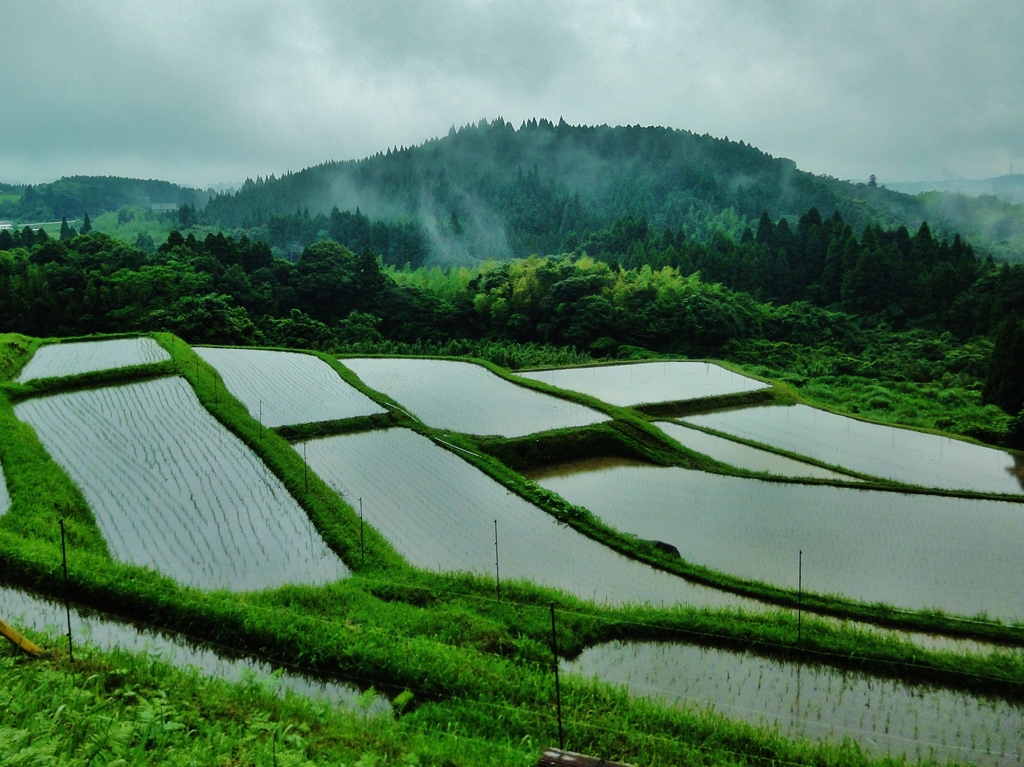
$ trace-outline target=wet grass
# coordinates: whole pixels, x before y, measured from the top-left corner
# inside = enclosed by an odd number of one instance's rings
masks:
[[[45,454],[30,428],[14,421],[9,400],[1,400],[5,473],[10,459],[24,476],[11,484],[12,509],[0,523],[0,563],[4,580],[56,596],[63,594],[57,513],[76,519],[80,528],[70,550],[71,596],[74,602],[226,645],[318,675],[343,675],[370,683],[393,696],[409,690],[414,699],[399,724],[428,738],[482,741],[478,757],[453,750],[434,764],[530,763],[540,747],[554,742],[549,605],[557,604],[559,646],[568,657],[593,644],[614,639],[679,641],[753,652],[769,657],[864,671],[880,676],[1024,700],[1024,660],[1007,653],[976,656],[926,650],[899,640],[803,616],[799,642],[796,616],[791,610],[752,616],[733,611],[600,607],[527,583],[502,583],[502,600],[495,599],[493,580],[474,576],[441,575],[413,570],[368,528],[367,567],[348,580],[322,587],[291,587],[244,595],[186,589],[151,571],[111,561],[77,489]],[[571,678],[563,686],[569,748],[642,764],[868,764],[855,746],[821,747],[787,741],[776,734],[706,714],[683,713],[629,698],[623,691]],[[358,515],[312,474],[306,492],[301,457],[283,436],[259,425],[225,389],[217,374],[179,341],[157,333],[157,340],[172,351],[174,370],[188,379],[206,408],[260,456],[301,503],[326,541],[355,569],[358,565]],[[554,516],[630,555],[666,569],[693,567],[664,555],[645,543],[600,526],[589,514],[520,476],[468,437],[427,430],[394,402],[356,386],[390,408],[391,421],[477,453],[469,460]],[[573,448],[571,431],[547,435],[538,450],[572,449],[595,451],[607,443],[651,457],[672,455],[671,445],[644,419],[618,408],[623,416],[614,423],[579,431],[581,443]],[[804,604],[830,614],[862,614],[906,628],[947,627],[950,634],[1021,642],[1019,629],[986,626],[966,629],[952,617],[922,613],[901,615],[888,606],[856,605],[804,594]],[[793,593],[695,568],[696,575],[794,607]],[[380,736],[393,758],[404,756],[400,731]],[[524,450],[523,462],[530,462],[530,443],[494,444],[491,449]],[[314,747],[304,759],[322,758]]]

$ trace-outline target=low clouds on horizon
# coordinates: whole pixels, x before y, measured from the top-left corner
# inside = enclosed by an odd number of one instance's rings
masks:
[[[360,158],[390,146],[417,144],[456,126],[500,115],[515,124],[533,117],[587,124],[663,125],[746,141],[773,155],[789,157],[805,170],[854,179],[931,180],[950,175],[979,178],[1024,171],[1023,4],[1011,2],[751,2],[615,2],[609,0],[490,2],[486,0],[381,2],[168,2],[12,3],[4,3],[0,65],[6,74],[0,111],[0,181],[34,183],[74,174],[151,177],[200,186],[305,168],[327,160]]]

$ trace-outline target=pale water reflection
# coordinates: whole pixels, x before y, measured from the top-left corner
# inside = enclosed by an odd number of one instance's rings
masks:
[[[862,473],[921,486],[990,493],[1024,494],[1020,458],[1004,451],[946,437],[854,419],[803,405],[746,408],[687,417],[685,421]]]
[[[797,587],[798,551],[803,551],[803,588],[820,593],[834,593],[869,602],[882,602],[910,609],[939,608],[954,614],[973,616],[983,611],[1005,621],[1024,621],[1024,593],[1020,588],[1020,555],[1024,548],[1024,505],[1019,503],[774,482],[652,466],[619,466],[563,476],[548,476],[538,481],[572,503],[586,507],[612,527],[647,539],[657,539],[675,545],[686,560],[724,572],[793,589]]]
[[[1020,706],[1000,699],[990,699],[924,686],[915,686],[827,668],[779,662],[750,654],[672,644],[614,642],[586,650],[577,660],[561,664],[566,672],[629,687],[630,695],[655,699],[683,708],[711,709],[725,717],[777,729],[786,737],[838,743],[848,737],[873,756],[905,756],[908,760],[965,761],[993,767],[1024,764],[1024,712]]]

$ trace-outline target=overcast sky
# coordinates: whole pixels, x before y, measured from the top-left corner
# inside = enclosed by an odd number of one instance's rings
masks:
[[[804,170],[860,180],[875,172],[881,181],[984,178],[1024,169],[1024,2],[913,0],[807,2],[722,0],[656,2],[490,0],[289,0],[285,2],[106,0],[67,2],[0,0],[0,181],[35,183],[75,174],[153,177],[200,186],[304,168],[331,159],[356,159],[390,146],[416,144],[456,126],[500,115],[517,125],[529,117],[565,118],[569,123],[662,125],[746,141],[773,155],[790,157]]]

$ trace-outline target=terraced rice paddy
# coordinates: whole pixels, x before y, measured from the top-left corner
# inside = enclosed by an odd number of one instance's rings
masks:
[[[495,575],[495,519],[498,525],[500,575],[502,580],[521,579],[564,590],[579,597],[609,603],[691,604],[704,606],[737,605],[752,609],[764,609],[759,603],[697,586],[622,556],[566,527],[446,450],[410,430],[392,429],[309,441],[304,444],[309,466],[355,507],[361,497],[365,521],[374,527],[412,564],[425,569]]]
[[[686,560],[724,572],[796,589],[799,550],[803,551],[803,589],[821,593],[835,593],[870,602],[884,602],[906,608],[940,608],[948,612],[972,616],[982,611],[1004,620],[1024,621],[1024,595],[1019,586],[1020,551],[1024,550],[1024,504],[770,482],[671,468],[626,466],[543,478],[538,482],[573,503],[587,507],[612,527],[645,538],[663,540],[676,546]]]
[[[931,434],[860,421],[802,405],[760,407],[720,412],[685,418],[688,422],[813,458],[824,463],[843,467],[859,472],[921,486],[981,492],[1017,494],[1024,493],[1024,462],[1003,451]]]
[[[90,611],[84,612],[71,608],[71,624],[76,657],[80,657],[82,642],[105,651],[121,650],[134,653],[142,653],[180,669],[194,668],[206,675],[232,682],[239,682],[254,676],[283,695],[289,692],[355,709],[361,693],[355,686],[336,682],[326,682],[286,672],[276,672],[269,665],[249,658],[218,655],[210,648],[188,642],[178,635],[161,633],[108,619]],[[30,629],[48,633],[52,636],[67,635],[67,619],[64,606],[15,589],[0,586],[0,617],[22,629]],[[371,714],[390,712],[390,704],[378,697],[369,710]]]
[[[757,472],[765,472],[785,477],[802,477],[849,481],[854,481],[852,477],[723,438],[670,422],[657,422],[657,426],[683,446],[735,467]]]
[[[347,568],[323,543],[301,507],[259,459],[206,411],[182,378],[167,378],[119,387],[89,390],[30,400],[16,406],[16,416],[33,427],[47,450],[81,488],[114,558],[154,569],[189,586],[248,590],[274,587],[289,583],[320,584],[346,576]]]
[[[463,361],[398,358],[359,358],[340,360],[371,388],[389,395],[429,426],[470,434],[516,437],[553,429],[583,426],[607,420],[604,414],[581,405],[537,392],[508,382],[481,366]]]
[[[243,403],[253,418],[261,418],[264,425],[270,427],[344,419],[387,412],[382,407],[345,382],[324,362],[311,355],[292,352],[237,348],[195,347],[196,353],[220,373],[228,390]]]
[[[840,742],[847,737],[874,756],[905,756],[908,760],[963,761],[985,766],[1021,764],[1024,747],[1024,709],[997,699],[988,699],[920,686],[913,686],[820,667],[776,662],[755,656],[683,645],[644,643],[612,643],[587,650],[575,661],[563,664],[564,671],[628,687],[631,695],[656,699],[678,707],[713,710],[718,714],[779,730],[784,737]]]
[[[712,363],[682,361],[670,361],[582,367],[522,373],[518,375],[557,387],[589,395],[605,402],[621,406],[688,400],[753,391],[768,388],[768,384],[733,372]]]
[[[150,337],[133,338],[56,344],[47,345],[38,349],[15,380],[22,383],[37,379],[68,376],[117,368],[161,362],[170,359],[170,355]]]

